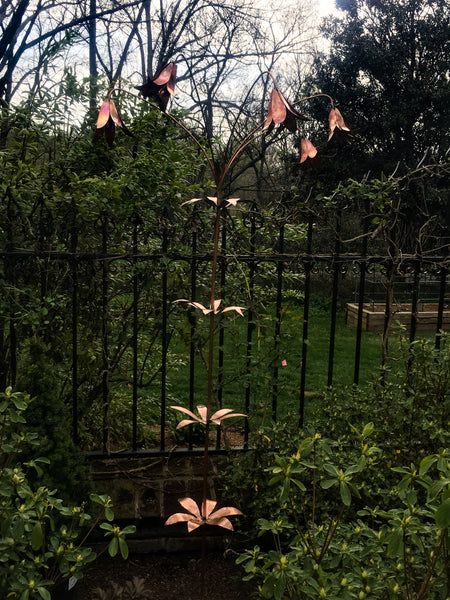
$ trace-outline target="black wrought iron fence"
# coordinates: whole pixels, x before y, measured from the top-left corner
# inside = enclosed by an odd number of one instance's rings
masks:
[[[16,205],[8,206],[2,228],[2,287],[0,338],[0,385],[17,385],[30,345],[39,346],[58,381],[58,393],[70,407],[73,438],[82,450],[95,454],[166,454],[176,447],[179,452],[196,452],[194,429],[182,440],[176,435],[172,404],[192,409],[202,402],[204,346],[202,319],[178,299],[203,302],[208,298],[210,247],[207,218],[194,209],[187,220],[178,220],[168,209],[150,217],[131,208],[118,218],[104,209],[83,216],[73,204],[59,209],[58,216],[43,204],[25,216]],[[409,295],[407,333],[410,343],[415,339],[421,324],[420,290],[424,280],[434,279],[433,329],[438,347],[440,330],[449,329],[448,244],[445,240],[421,253],[404,253],[369,233],[368,220],[337,210],[320,223],[317,212],[306,210],[293,220],[285,216],[264,214],[254,205],[244,212],[233,209],[225,216],[221,239],[220,284],[222,301],[245,307],[245,316],[218,318],[215,358],[215,396],[218,406],[229,405],[249,415],[230,443],[245,447],[258,415],[271,420],[280,416],[280,397],[302,427],[304,423],[308,385],[311,312],[318,289],[328,308],[326,387],[333,386],[335,378],[337,327],[346,303],[353,303],[354,317],[348,316],[348,325],[354,325],[354,354],[347,384],[360,385],[362,340],[369,322],[365,311],[373,301],[374,284],[384,299],[377,330],[385,341],[399,311],[395,289],[402,282],[402,304]],[[228,443],[219,428],[214,444],[219,453]],[[291,367],[288,380],[281,370],[288,361]],[[368,278],[371,282],[371,294],[367,294]],[[291,347],[286,355],[286,337]]]

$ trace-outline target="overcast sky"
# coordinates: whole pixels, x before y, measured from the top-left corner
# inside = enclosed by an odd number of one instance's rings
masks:
[[[334,0],[318,0],[319,8],[320,13],[323,15],[328,14],[334,11],[335,7]]]

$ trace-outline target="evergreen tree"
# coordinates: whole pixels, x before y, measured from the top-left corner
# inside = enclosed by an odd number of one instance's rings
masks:
[[[329,18],[323,25],[323,33],[330,43],[329,52],[319,52],[315,59],[312,80],[318,88],[336,98],[345,111],[346,122],[355,128],[361,141],[358,146],[359,164],[362,171],[370,171],[375,174],[392,172],[398,163],[406,168],[415,166],[427,152],[427,160],[441,161],[449,147],[450,137],[449,121],[450,91],[449,63],[450,49],[450,5],[447,0],[336,0],[336,7],[342,11],[342,16]],[[361,160],[361,152],[368,160]]]

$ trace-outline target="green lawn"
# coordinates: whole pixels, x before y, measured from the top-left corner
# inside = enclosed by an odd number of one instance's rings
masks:
[[[301,307],[283,312],[279,342],[278,354],[274,343],[275,321],[272,315],[259,315],[253,334],[253,353],[250,373],[246,375],[246,351],[247,319],[227,317],[224,341],[223,388],[222,406],[243,411],[245,407],[246,386],[250,385],[250,414],[260,420],[271,416],[275,388],[277,397],[277,417],[299,409],[303,324]],[[311,310],[308,328],[306,388],[306,413],[321,401],[322,393],[327,390],[329,349],[330,316],[324,309]],[[356,328],[346,326],[344,310],[337,315],[332,386],[338,388],[353,385],[356,337]],[[363,387],[374,380],[380,365],[381,355],[381,337],[375,333],[363,332],[361,351],[359,385]],[[187,407],[189,400],[189,369],[187,359],[184,365],[168,372],[168,389],[172,400]],[[195,370],[195,404],[205,403],[207,382],[206,371],[203,360],[197,354]],[[188,357],[188,347],[175,335],[172,341],[171,352]],[[404,333],[395,330],[391,335],[390,348],[394,354]],[[199,324],[198,337],[206,337],[208,318]],[[218,336],[216,336],[215,365],[218,358]],[[219,379],[216,369],[215,382]],[[394,368],[401,365],[393,362]]]

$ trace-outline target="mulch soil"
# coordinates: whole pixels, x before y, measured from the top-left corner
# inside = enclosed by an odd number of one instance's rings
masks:
[[[126,599],[135,597],[144,600],[201,600],[202,570],[204,565],[204,598],[208,600],[249,600],[255,590],[255,585],[250,582],[242,582],[243,569],[235,563],[236,554],[228,552],[209,551],[203,563],[200,553],[169,553],[132,555],[125,561],[119,558],[100,557],[85,569],[83,578],[76,585],[76,600],[119,600],[123,596],[117,594],[119,587],[129,586],[134,587],[132,579],[139,578],[138,586],[145,587],[144,595],[134,596],[123,595]],[[96,589],[103,589],[103,594],[96,593]]]

